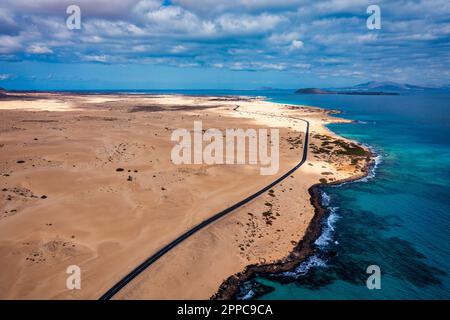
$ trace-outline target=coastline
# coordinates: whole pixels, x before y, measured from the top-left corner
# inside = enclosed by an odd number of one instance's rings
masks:
[[[239,269],[244,271],[236,270],[236,263],[232,263],[236,273],[229,272],[223,276],[224,281],[219,282],[215,287],[207,289],[212,291],[209,299],[233,299],[239,291],[240,285],[258,273],[271,273],[279,271],[287,271],[301,263],[306,258],[314,253],[312,244],[320,236],[322,221],[325,211],[320,205],[320,188],[321,184],[313,183],[306,189],[309,196],[308,204],[311,205],[311,199],[315,199],[316,205],[312,204],[311,209],[318,212],[313,214],[305,226],[300,228],[302,236],[295,239],[305,239],[296,245],[293,250],[288,250],[286,256],[281,256],[286,247],[270,256],[279,258],[258,259],[254,264],[245,264]],[[172,266],[174,258],[168,257],[161,262],[161,266],[153,270],[153,278],[160,277],[166,274],[171,274],[185,270],[196,273],[197,277],[190,277],[191,281],[196,281],[200,278],[204,279],[204,273],[192,270],[205,264],[209,266],[208,272],[217,272],[219,268],[224,268],[224,264],[230,264],[226,257],[232,253],[222,251],[222,255],[216,255],[204,252],[200,245],[212,241],[217,241],[217,237],[221,238],[231,224],[241,224],[239,218],[231,215],[206,229],[202,234],[187,241],[186,246],[190,248],[193,260],[198,261],[194,263],[187,258],[177,259],[177,263],[193,264],[181,268]],[[319,132],[333,137],[339,144],[344,139],[351,144],[356,143],[351,140],[339,136],[321,124],[323,123],[342,122],[351,123],[352,121],[334,117],[340,111],[330,110],[314,107],[290,105],[270,102],[271,117],[278,114],[287,119],[292,119],[284,111],[289,110],[296,112],[317,112],[322,115],[319,123],[315,122],[316,132],[312,131],[311,137],[319,135],[319,141],[323,138]],[[156,294],[150,292],[149,287],[160,285],[160,281],[154,280],[148,272],[130,286],[126,293],[119,294],[119,299],[153,298],[164,299],[169,296],[160,293]],[[339,184],[360,179],[367,176],[373,155],[366,147],[362,147],[366,153],[364,167],[359,174],[348,175],[347,170],[347,178],[339,179],[327,184]],[[189,297],[189,299],[204,299],[205,288],[203,287],[200,292],[195,292],[191,288],[180,283],[180,278],[186,280],[185,276],[176,276],[176,283],[179,290],[187,290],[181,294],[177,293],[177,297]],[[262,106],[258,106],[256,110],[250,108],[250,112],[245,112],[255,118],[266,114]],[[309,154],[308,159],[315,158],[314,152],[322,152],[312,148],[317,144],[317,140],[310,145],[312,150]],[[253,207],[258,203],[263,203],[271,198],[263,196],[255,200]],[[310,170],[311,162],[295,177],[304,177],[305,172]],[[237,210],[233,215],[237,216],[246,214],[246,208]],[[168,281],[160,286],[160,290],[175,285]],[[259,247],[262,252],[268,252],[273,245],[268,243],[268,248]],[[290,211],[293,218],[298,207],[290,206]],[[206,247],[212,251],[216,250],[215,246],[210,245]],[[296,197],[302,197],[301,193],[297,193]],[[160,271],[162,268],[171,269],[171,270]],[[182,250],[173,252],[174,256]],[[292,202],[292,198],[283,200]],[[290,237],[287,231],[284,237]],[[253,218],[254,212],[248,214]],[[195,284],[194,288],[203,286]],[[299,222],[293,220],[293,225]],[[308,232],[303,233],[304,227]],[[308,212],[308,208],[305,208],[304,212]],[[211,278],[208,283],[212,282]]]
[[[322,197],[321,199],[322,188],[326,186],[340,185],[344,183],[355,182],[368,176],[370,171],[371,167],[375,165],[374,155],[373,151],[369,148],[370,154],[370,159],[363,168],[364,174],[358,175],[353,177],[331,182],[315,184],[308,189],[310,196],[310,202],[314,209],[314,215],[305,233],[303,238],[299,241],[297,246],[282,260],[272,263],[266,264],[248,265],[243,272],[231,276],[222,283],[215,294],[209,298],[212,300],[234,300],[242,287],[243,283],[253,279],[258,275],[273,274],[292,271],[308,258],[315,254],[314,242],[321,236],[323,226],[322,221],[326,215],[326,209],[322,204]]]

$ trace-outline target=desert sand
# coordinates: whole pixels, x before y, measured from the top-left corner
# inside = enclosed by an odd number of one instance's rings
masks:
[[[167,95],[80,95],[56,93],[18,93],[0,100],[0,248],[0,299],[97,299],[118,281],[154,252],[200,222],[248,196],[273,181],[298,163],[303,152],[305,124],[300,118],[310,121],[310,142],[307,162],[291,176],[270,191],[190,237],[142,273],[116,295],[115,299],[207,299],[214,295],[224,280],[241,271],[249,264],[262,264],[284,259],[302,238],[314,214],[308,189],[319,182],[332,182],[362,176],[368,160],[365,148],[332,133],[325,126],[328,122],[346,122],[319,108],[292,106],[268,102],[260,98]],[[203,121],[203,129],[214,128],[280,128],[280,169],[276,175],[259,175],[259,165],[174,165],[169,158],[174,144],[169,138],[173,130],[179,128],[193,129],[193,121]],[[77,264],[81,269],[81,290],[66,289],[66,267]]]

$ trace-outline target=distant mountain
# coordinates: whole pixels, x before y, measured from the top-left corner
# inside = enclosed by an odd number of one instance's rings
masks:
[[[355,90],[340,90],[340,91],[324,89],[314,88],[303,88],[295,91],[296,94],[330,94],[351,95],[396,95],[399,93],[389,92],[377,91]]]
[[[436,86],[421,86],[404,83],[399,83],[388,81],[379,82],[377,81],[371,81],[370,82],[359,84],[351,87],[341,88],[339,90],[347,90],[352,91],[356,90],[361,91],[369,90],[371,91],[373,90],[391,92],[397,92],[402,93],[400,92],[427,91],[446,91],[450,90],[450,85]]]
[[[399,91],[403,91],[424,90],[431,89],[431,88],[419,86],[408,84],[404,84],[388,81],[379,82],[375,81],[370,81],[370,82],[359,84],[352,87],[351,87],[345,89],[362,90],[371,90],[392,91],[396,92]]]
[[[450,85],[431,87],[420,86],[403,83],[399,83],[388,81],[383,81],[381,82],[375,81],[368,82],[348,87],[326,88],[322,89],[320,88],[303,88],[296,91],[297,94],[337,94],[360,95],[395,95],[408,92],[431,91],[431,92],[450,91]]]
[[[295,91],[295,93],[300,94],[332,94],[332,92],[317,88],[303,88]]]

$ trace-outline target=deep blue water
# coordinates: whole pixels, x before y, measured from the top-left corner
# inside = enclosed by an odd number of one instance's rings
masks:
[[[450,299],[450,102],[450,93],[418,93],[395,96],[296,95],[289,91],[239,91],[193,90],[189,91],[159,90],[152,93],[220,94],[263,95],[275,102],[310,105],[340,110],[345,118],[357,120],[355,124],[335,124],[328,127],[339,134],[371,146],[382,158],[371,179],[324,189],[323,203],[328,209],[329,214],[324,221],[323,234],[316,243],[317,253],[293,272],[268,278],[258,277],[256,281],[275,289],[259,299]],[[381,290],[369,290],[366,286],[366,268],[370,265],[378,265],[381,270]]]
[[[329,215],[324,222],[324,233],[317,243],[317,254],[299,267],[297,271],[270,279],[257,278],[258,282],[276,289],[260,299],[450,299],[450,94],[435,93],[431,94],[422,93],[393,96],[296,95],[288,92],[272,92],[266,96],[277,102],[311,105],[340,110],[343,117],[359,121],[353,124],[333,124],[328,127],[339,134],[369,145],[382,157],[381,163],[377,167],[373,178],[337,187],[324,188],[325,195],[324,204],[328,207]],[[366,286],[366,268],[370,265],[378,265],[381,270],[381,290],[369,290]]]

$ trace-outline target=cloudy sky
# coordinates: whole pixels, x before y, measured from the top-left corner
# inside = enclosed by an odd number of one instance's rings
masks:
[[[317,1],[295,0],[36,0],[0,0],[0,87],[19,89],[194,89],[202,88],[252,89],[264,86],[279,88],[294,88],[306,86],[331,86],[350,85],[372,80],[389,80],[422,85],[450,84],[450,0],[329,0]],[[73,3],[81,8],[81,30],[69,30],[66,25],[67,16],[66,9]],[[381,30],[369,30],[366,25],[368,7],[371,3],[381,7]]]

